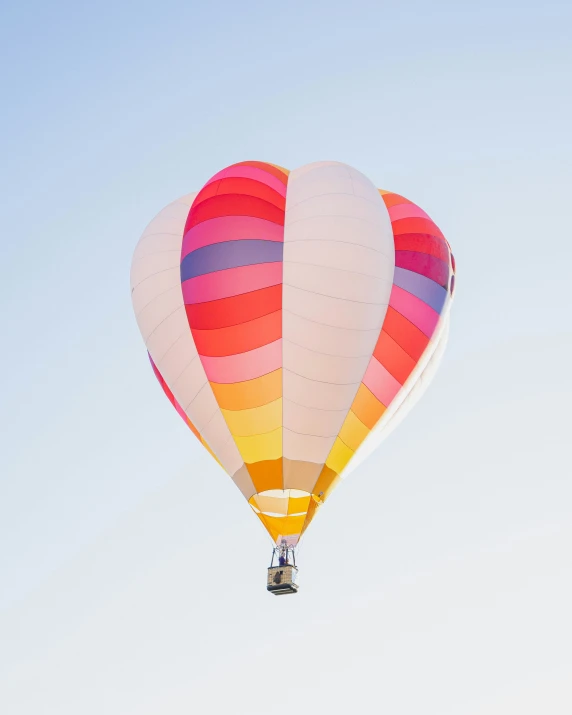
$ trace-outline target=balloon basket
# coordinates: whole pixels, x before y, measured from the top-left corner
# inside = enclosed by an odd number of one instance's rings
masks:
[[[271,563],[268,569],[267,582],[267,590],[275,595],[281,595],[294,594],[298,592],[298,586],[297,582],[298,571],[295,561],[295,552],[293,547],[289,546],[284,540],[281,545],[274,548]],[[273,564],[276,557],[278,564]]]
[[[277,566],[268,568],[267,590],[275,595],[279,595],[294,594],[298,592],[298,586],[296,582],[298,571],[296,567],[292,565],[286,566]]]

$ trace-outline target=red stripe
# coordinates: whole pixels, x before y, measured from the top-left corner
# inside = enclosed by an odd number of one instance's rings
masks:
[[[395,266],[420,274],[427,277],[446,288],[448,287],[449,275],[449,266],[441,260],[429,254],[417,252],[397,250],[395,253]]]
[[[156,377],[164,392],[167,397],[172,404],[175,405],[175,399],[173,394],[167,385],[164,379],[155,364],[150,355],[150,358],[152,367]]]
[[[382,330],[375,348],[373,355],[399,383],[403,385],[417,363],[385,330]]]
[[[199,355],[203,356],[218,357],[237,354],[256,349],[281,338],[282,334],[282,310],[277,311],[248,322],[224,328],[209,330],[192,329],[192,333]]]
[[[279,310],[282,306],[282,285],[276,285],[270,287],[222,299],[196,304],[186,305],[186,311],[190,327],[194,329],[209,330],[227,327],[247,322]]]
[[[425,233],[445,239],[443,235],[434,222],[428,219],[420,218],[407,218],[405,219],[400,219],[392,222],[392,229],[395,236],[403,234],[416,233]]]
[[[227,194],[220,196],[216,195],[203,201],[196,206],[193,204],[186,224],[184,233],[194,226],[206,220],[223,216],[250,216],[268,220],[279,225],[284,225],[284,211],[264,200],[254,197],[237,194]]]
[[[389,305],[382,329],[384,331],[415,360],[419,360],[429,342],[429,338],[420,330],[402,315]]]
[[[228,194],[232,194],[256,197],[264,200],[285,211],[285,197],[280,194],[268,185],[254,179],[238,177],[230,177],[213,182],[204,187],[195,198],[193,205],[194,209],[203,201],[216,195],[219,196]]]
[[[394,236],[395,250],[410,251],[414,251],[427,254],[432,255],[448,264],[449,250],[445,241],[437,237],[427,234],[413,233],[411,234],[402,234]]]

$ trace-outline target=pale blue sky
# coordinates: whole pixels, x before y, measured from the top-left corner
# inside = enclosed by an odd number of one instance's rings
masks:
[[[570,268],[572,12],[568,2],[392,3],[375,2],[167,2],[4,2],[0,10],[2,109],[0,113],[2,385],[0,404],[0,710],[13,715],[265,713],[270,698],[276,713],[345,712],[351,704],[365,712],[438,715],[570,714],[572,618],[570,436],[572,335]],[[336,492],[310,531],[301,553],[301,593],[294,599],[274,599],[263,589],[270,542],[235,487],[201,451],[154,381],[130,306],[130,257],[143,227],[167,202],[198,188],[225,164],[259,158],[291,168],[323,158],[348,162],[381,186],[404,194],[425,208],[450,239],[459,268],[449,348],[437,379],[421,403],[378,452]],[[196,514],[193,504],[214,480],[229,498],[222,514]],[[284,694],[273,676],[284,668],[296,675],[297,686]],[[241,554],[221,568],[236,543]]]

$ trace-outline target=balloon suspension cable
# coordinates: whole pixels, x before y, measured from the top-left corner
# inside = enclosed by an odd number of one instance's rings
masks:
[[[296,567],[295,547],[288,544],[286,540],[283,539],[280,544],[276,545],[273,549],[270,567],[274,566],[274,559],[278,560],[278,565],[292,565]]]

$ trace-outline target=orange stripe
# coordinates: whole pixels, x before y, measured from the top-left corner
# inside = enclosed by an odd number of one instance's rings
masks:
[[[188,426],[196,437],[200,440],[202,439],[200,434],[194,425],[189,419],[188,416],[186,420]]]
[[[290,170],[277,164],[269,163],[269,166],[271,166],[281,171],[287,176],[289,176],[290,172]]]
[[[272,372],[252,380],[228,384],[210,383],[215,397],[220,408],[231,410],[239,410],[255,408],[269,403],[281,397],[282,393],[282,369],[280,368]]]
[[[236,165],[243,166],[249,166],[257,168],[265,171],[269,173],[286,185],[288,181],[288,177],[281,169],[274,165],[263,162],[255,161],[247,161],[245,162],[241,162]]]
[[[387,208],[391,208],[393,206],[406,203],[412,203],[412,202],[400,195],[393,193],[386,193],[382,194],[382,198]]]
[[[324,465],[312,493],[316,495],[322,501],[324,501],[335,487],[340,480],[340,478],[338,474],[330,468]]]
[[[351,410],[362,423],[371,430],[376,424],[384,413],[386,408],[362,382],[359,388],[351,408]]]
[[[250,475],[256,490],[258,493],[274,489],[283,489],[283,465],[282,458],[274,460],[266,460],[254,463],[246,464],[246,467]]]

